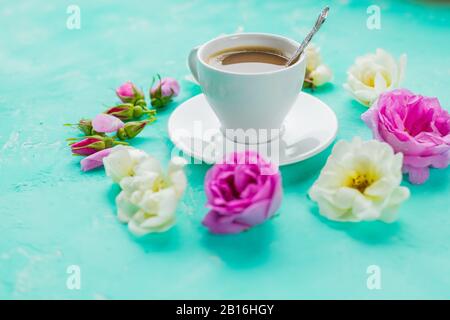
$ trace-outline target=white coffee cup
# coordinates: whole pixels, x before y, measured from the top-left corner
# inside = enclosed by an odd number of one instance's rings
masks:
[[[304,79],[306,63],[304,55],[292,66],[268,72],[252,73],[246,73],[232,72],[219,69],[209,64],[207,60],[211,55],[220,51],[235,47],[256,46],[268,47],[280,50],[287,57],[292,56],[299,45],[296,41],[277,35],[258,33],[241,33],[219,37],[191,50],[188,60],[188,64],[193,76],[201,86],[207,100],[221,123],[221,130],[228,138],[241,143],[263,143],[279,137],[283,131],[283,121],[299,95]],[[256,133],[257,140],[248,139],[249,133]]]

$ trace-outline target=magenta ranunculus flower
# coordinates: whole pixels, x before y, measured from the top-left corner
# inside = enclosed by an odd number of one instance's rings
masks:
[[[180,90],[180,86],[176,79],[171,78],[167,77],[168,78],[159,79],[156,84],[154,84],[150,90],[151,104],[156,108],[164,106],[171,102],[172,98],[178,96]]]
[[[369,110],[362,115],[362,119],[372,130],[374,137],[391,145],[395,152],[402,152],[404,156],[403,165],[403,171],[409,174],[410,183],[419,184],[423,183],[429,178],[429,167],[440,168],[446,168],[450,161],[450,118],[448,112],[441,108],[438,98],[417,95],[405,89],[398,89],[389,92],[383,93]]]
[[[127,82],[119,86],[116,90],[116,94],[121,101],[125,103],[135,103],[139,101],[141,102],[145,99],[144,94],[138,87],[131,82]]]
[[[248,151],[246,152],[229,154],[224,163],[214,165],[207,173],[205,179],[205,189],[207,197],[207,206],[210,210],[202,222],[212,233],[223,234],[239,233],[263,222],[274,215],[275,211],[280,207],[282,196],[281,176],[277,168],[266,161],[255,152]]]
[[[98,167],[103,166],[103,158],[109,155],[112,150],[112,148],[108,148],[97,152],[92,154],[81,160],[81,163],[80,161],[82,171],[88,171]]]
[[[121,128],[125,125],[123,121],[116,117],[108,114],[98,114],[92,121],[92,126],[94,130],[95,131],[101,133],[107,133],[116,132],[117,130]]]

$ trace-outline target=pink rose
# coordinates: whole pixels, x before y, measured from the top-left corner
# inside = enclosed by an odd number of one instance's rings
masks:
[[[207,198],[207,206],[210,210],[202,222],[212,233],[222,234],[239,233],[263,222],[274,215],[275,211],[280,207],[282,195],[281,175],[277,169],[254,152],[247,151],[242,153],[232,153],[223,164],[216,164],[207,172],[205,180],[205,187]]]
[[[167,77],[159,80],[151,89],[150,92],[151,102],[152,106],[156,107],[156,108],[165,106],[172,101],[172,98],[178,96],[180,89],[179,83],[175,79]]]
[[[92,126],[94,130],[95,131],[101,133],[106,133],[115,132],[119,129],[123,127],[124,127],[124,123],[118,118],[114,116],[107,114],[98,114],[92,121]]]
[[[81,163],[80,161],[82,171],[88,171],[98,167],[103,166],[103,158],[109,155],[112,150],[112,148],[108,148],[97,152],[92,154],[81,160]]]
[[[391,145],[396,152],[402,152],[404,156],[403,165],[403,171],[409,174],[410,183],[419,184],[423,183],[429,178],[429,167],[440,168],[446,168],[450,161],[450,118],[448,112],[441,107],[437,98],[416,95],[405,89],[398,89],[382,94],[369,110],[362,115],[362,119],[372,130],[374,137]]]
[[[143,92],[136,86],[131,82],[126,82],[116,89],[116,94],[121,101],[125,103],[135,103],[139,101],[142,103],[142,100],[145,99]]]

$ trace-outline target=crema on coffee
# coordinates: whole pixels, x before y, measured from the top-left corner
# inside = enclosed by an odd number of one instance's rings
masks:
[[[214,53],[208,59],[208,64],[222,70],[239,73],[256,73],[273,71],[285,68],[285,65],[288,60],[280,51],[270,47],[252,46],[247,46],[243,47],[237,47],[231,48]]]

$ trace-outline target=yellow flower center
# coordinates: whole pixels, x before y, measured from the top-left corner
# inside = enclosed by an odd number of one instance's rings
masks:
[[[347,179],[346,186],[357,190],[361,192],[362,193],[364,193],[367,188],[371,186],[374,182],[378,180],[378,176],[376,173],[372,172],[357,172],[355,171],[350,174]]]
[[[151,218],[157,215],[153,213],[151,213],[145,212],[144,214],[144,218],[147,219]]]
[[[370,71],[365,73],[362,78],[362,82],[366,85],[373,88],[375,87],[375,80],[376,72],[373,70]],[[392,81],[390,76],[389,73],[384,70],[380,70],[380,73],[384,79],[386,83],[386,86],[388,87],[390,86]]]
[[[157,177],[154,182],[152,187],[152,191],[154,192],[158,192],[162,189],[166,188],[167,186],[167,184],[165,180],[161,177]]]
[[[370,74],[365,74],[362,80],[364,84],[370,87],[374,87],[375,85],[375,78],[373,73],[368,73]]]

